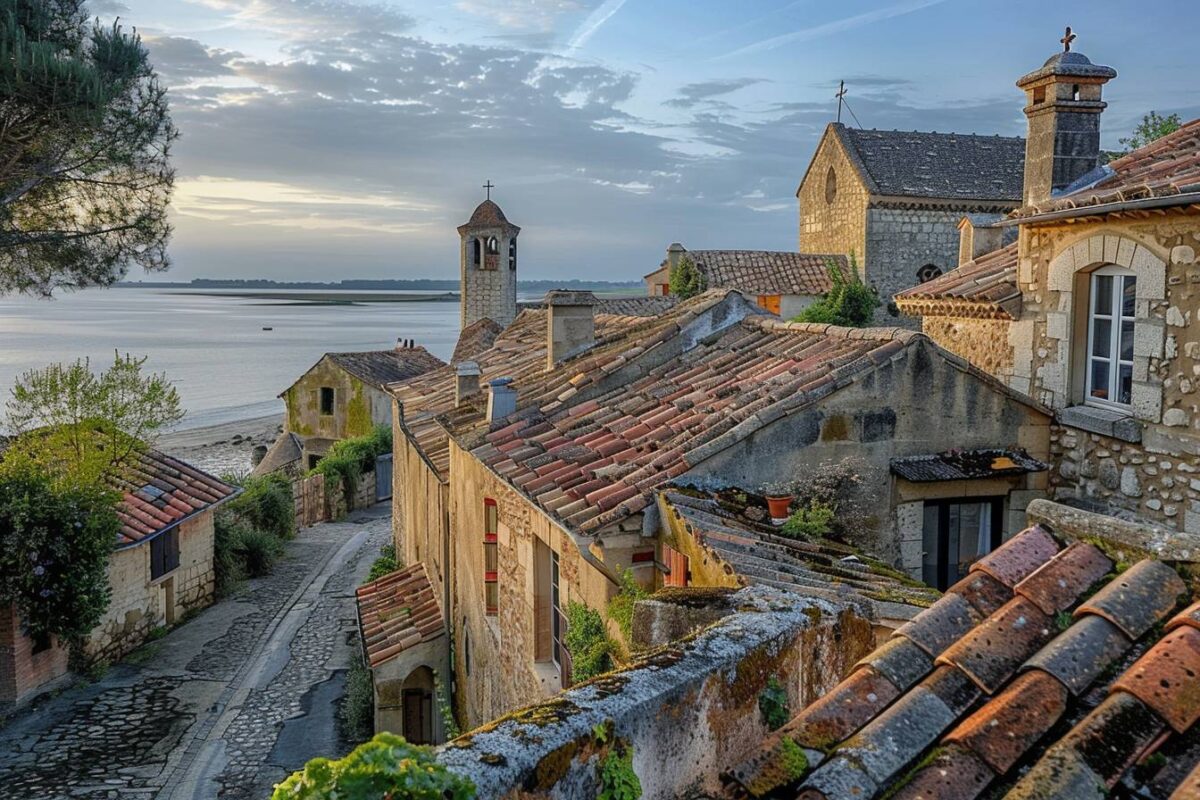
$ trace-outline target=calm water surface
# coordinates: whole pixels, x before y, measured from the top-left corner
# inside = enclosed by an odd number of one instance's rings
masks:
[[[114,350],[149,357],[146,368],[166,374],[176,385],[189,414],[179,428],[199,427],[283,411],[277,396],[326,352],[375,350],[393,347],[397,338],[411,338],[445,360],[449,358],[459,331],[458,302],[427,302],[318,305],[249,299],[228,294],[213,296],[180,289],[129,288],[78,292],[47,301],[21,297],[0,297],[0,400],[5,400],[16,379],[25,371],[51,363],[85,357],[102,366],[112,361]]]

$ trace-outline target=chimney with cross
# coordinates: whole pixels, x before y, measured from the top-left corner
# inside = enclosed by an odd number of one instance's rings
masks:
[[[1016,85],[1026,92],[1025,114],[1028,120],[1023,199],[1026,205],[1041,203],[1095,170],[1100,164],[1100,117],[1107,104],[1102,101],[1102,87],[1117,74],[1111,67],[1094,64],[1082,53],[1071,50],[1077,36],[1068,26],[1061,40],[1062,50],[1049,58],[1042,67],[1022,77]]]
[[[495,185],[488,179],[482,187],[485,191],[485,200],[477,206],[467,223],[458,227],[460,236],[461,324],[464,328],[484,318],[489,318],[503,326],[510,324],[517,314],[516,292],[517,238],[521,228],[510,223],[500,208],[489,196]]]

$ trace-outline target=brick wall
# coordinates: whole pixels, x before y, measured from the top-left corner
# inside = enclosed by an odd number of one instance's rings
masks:
[[[21,702],[36,694],[39,690],[67,673],[68,649],[58,643],[57,638],[52,638],[50,648],[34,654],[34,643],[21,632],[19,619],[14,606],[0,607],[0,707]]]

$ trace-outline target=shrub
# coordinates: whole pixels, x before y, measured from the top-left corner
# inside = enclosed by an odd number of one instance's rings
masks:
[[[237,551],[238,527],[232,515],[221,509],[214,517],[214,558],[215,590],[218,597],[228,597],[241,581],[246,577],[244,565]]]
[[[880,301],[877,291],[864,283],[859,275],[855,256],[851,252],[848,270],[844,270],[834,259],[829,259],[826,264],[832,284],[830,291],[819,300],[805,309],[796,317],[794,321],[830,324],[848,327],[864,327],[870,325]]]
[[[283,541],[293,538],[296,530],[295,509],[291,482],[284,476],[277,474],[259,476],[249,476],[239,482],[243,492],[226,504],[226,509],[243,518],[253,527],[273,534]]]
[[[599,790],[596,800],[638,800],[642,794],[642,788],[639,780],[632,767],[632,749],[619,743],[600,762],[598,768]]]
[[[368,582],[375,580],[397,570],[402,566],[397,559],[394,545],[389,544],[381,547],[380,552],[381,554],[371,565],[368,577]]]
[[[251,527],[241,523],[235,523],[237,527],[235,550],[244,566],[246,576],[253,578],[261,577],[270,574],[275,563],[283,554],[283,545],[274,534]]]
[[[476,795],[475,787],[470,780],[446,769],[434,759],[432,748],[412,745],[394,734],[381,733],[340,760],[314,759],[275,788],[271,800],[379,800],[386,798],[413,800],[472,800]]]
[[[377,457],[392,451],[392,432],[390,426],[379,425],[368,435],[337,441],[318,462],[310,474],[323,474],[326,479],[326,491],[331,492],[340,486],[348,508],[352,507],[359,480],[364,472],[372,471]]]
[[[678,296],[682,299],[686,299],[707,290],[707,281],[690,256],[686,255],[669,272],[669,285],[670,293]]]
[[[799,508],[787,518],[780,530],[783,535],[793,539],[818,540],[827,537],[831,530],[831,526],[835,515],[834,508],[816,501],[811,501],[808,506]]]
[[[374,692],[371,672],[365,665],[360,651],[354,657],[346,679],[345,691],[338,710],[338,722],[342,737],[346,742],[357,745],[369,740],[374,733]]]
[[[631,641],[633,611],[636,601],[647,597],[649,593],[644,590],[636,581],[631,570],[626,568],[622,575],[620,592],[610,600],[608,607],[608,617],[617,623],[627,644]]]
[[[576,681],[584,681],[611,670],[613,666],[612,657],[613,643],[608,636],[604,620],[598,611],[576,601],[569,601],[567,609],[568,624],[565,639],[565,644],[571,656],[572,670],[572,678]]]
[[[869,467],[859,459],[850,458],[832,462],[823,462],[812,466],[795,485],[796,507],[827,506],[835,512],[830,524],[829,536],[843,542],[853,542],[876,525],[878,512],[873,499],[864,492],[863,471]]]

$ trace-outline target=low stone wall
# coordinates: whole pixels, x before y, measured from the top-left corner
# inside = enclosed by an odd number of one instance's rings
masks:
[[[541,703],[507,715],[442,747],[437,760],[475,782],[480,798],[557,798],[596,797],[600,789],[598,766],[616,749],[632,752],[632,768],[640,780],[644,800],[689,797],[719,790],[719,774],[737,763],[768,734],[759,706],[759,696],[773,676],[785,688],[792,713],[826,692],[874,645],[871,624],[831,603],[763,587],[748,587],[731,596],[738,611],[694,636],[652,652],[629,667],[582,684]]]
[[[1108,515],[1070,507],[1059,503],[1039,499],[1031,502],[1026,512],[1029,524],[1041,524],[1062,537],[1074,540],[1090,541],[1101,540],[1131,549],[1135,558],[1151,557],[1165,561],[1195,563],[1200,562],[1200,534],[1176,531],[1156,525],[1116,518]]]

